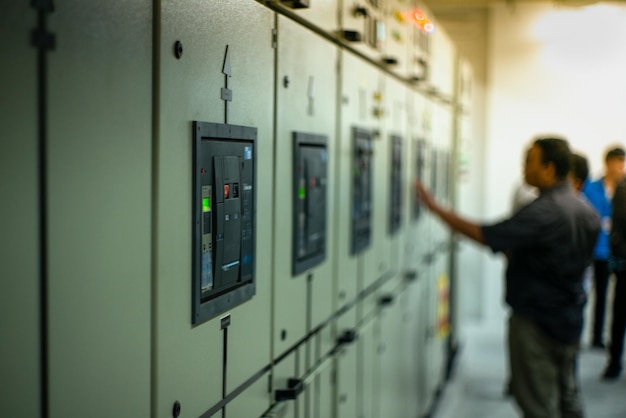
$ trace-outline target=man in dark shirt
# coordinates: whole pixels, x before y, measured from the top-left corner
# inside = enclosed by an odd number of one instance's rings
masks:
[[[611,340],[608,351],[609,361],[602,376],[604,380],[615,381],[622,373],[622,358],[624,346],[624,335],[626,331],[626,180],[622,180],[616,187],[612,203],[612,226],[610,234],[610,247],[611,251],[609,263],[616,277],[612,307]]]
[[[488,246],[495,252],[507,252],[509,259],[506,275],[506,301],[512,309],[509,325],[509,353],[513,394],[526,418],[578,418],[583,416],[582,406],[577,399],[562,399],[561,393],[576,393],[573,363],[577,352],[583,317],[583,308],[586,298],[583,286],[583,273],[592,260],[593,250],[600,227],[600,218],[591,207],[576,195],[567,180],[571,155],[567,142],[559,138],[543,138],[535,140],[528,152],[524,172],[526,182],[540,190],[539,197],[507,220],[491,225],[480,225],[466,220],[439,205],[420,183],[416,183],[416,192],[424,204],[454,230],[480,243]]]

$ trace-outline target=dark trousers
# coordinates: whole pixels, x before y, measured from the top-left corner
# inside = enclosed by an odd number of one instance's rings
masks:
[[[626,329],[626,270],[615,272],[616,278],[615,289],[612,313],[611,336],[611,341],[609,349],[610,360],[609,367],[621,370],[621,361],[624,343],[624,336]]]
[[[582,418],[584,415],[574,375],[574,361],[578,351],[578,344],[562,344],[549,337],[531,321],[513,313],[509,320],[509,356],[512,382],[512,391],[516,401],[523,413],[523,418]]]
[[[594,291],[595,297],[594,304],[592,345],[596,345],[603,344],[603,335],[605,314],[606,306],[607,290],[610,273],[607,260],[594,260]]]

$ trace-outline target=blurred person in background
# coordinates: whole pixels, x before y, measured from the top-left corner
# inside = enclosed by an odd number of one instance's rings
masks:
[[[593,271],[594,291],[594,299],[592,308],[593,316],[591,346],[595,348],[605,348],[604,337],[604,331],[607,289],[610,275],[608,262],[610,253],[609,244],[609,236],[611,229],[611,202],[617,184],[624,178],[625,152],[622,147],[615,147],[605,153],[605,169],[604,174],[600,179],[588,183],[583,190],[584,195],[601,217],[602,227],[594,251]]]
[[[611,340],[608,349],[609,359],[602,376],[604,380],[615,380],[620,376],[622,369],[622,359],[624,339],[624,335],[626,328],[626,180],[622,180],[616,187],[612,204],[612,226],[610,234],[610,243],[611,255],[609,260],[611,269],[616,277],[612,309],[612,321],[610,331]]]

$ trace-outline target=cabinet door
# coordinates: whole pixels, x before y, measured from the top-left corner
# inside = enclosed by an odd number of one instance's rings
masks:
[[[157,381],[154,401],[157,417],[170,417],[173,404],[178,401],[185,416],[200,416],[270,363],[272,248],[267,243],[272,241],[274,59],[275,53],[272,44],[275,14],[259,3],[243,0],[210,2],[198,0],[182,2],[161,1],[158,126],[157,186],[156,250],[155,275],[155,317],[157,332],[154,337]],[[192,326],[192,264],[192,121],[252,127],[256,129],[256,214],[255,293],[252,298],[196,326]],[[246,394],[247,410],[261,413],[268,408],[268,397],[254,390]],[[222,319],[230,324],[226,330],[222,330]]]
[[[69,0],[49,15],[49,27],[57,40],[55,50],[48,52],[48,207],[49,341],[49,388],[51,417],[85,416],[106,417],[117,415],[144,417],[150,415],[151,366],[152,246],[152,81],[152,2],[147,0],[132,2],[116,0],[87,5],[77,0]]]
[[[14,1],[0,15],[0,58],[5,65],[0,66],[0,89],[3,93],[0,103],[0,112],[3,116],[3,122],[0,126],[0,167],[2,204],[0,209],[0,275],[2,279],[0,287],[0,328],[4,341],[0,363],[4,381],[12,390],[0,390],[0,401],[7,416],[40,416],[40,346],[40,267],[42,261],[39,256],[40,244],[40,228],[39,217],[42,210],[39,198],[41,189],[38,177],[38,163],[37,66],[37,49],[31,45],[29,34],[36,25],[36,10],[27,2]]]

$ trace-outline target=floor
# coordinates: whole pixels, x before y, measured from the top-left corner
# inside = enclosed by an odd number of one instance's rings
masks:
[[[504,390],[506,375],[505,336],[505,320],[500,324],[467,326],[460,341],[461,345],[452,381],[445,388],[433,418],[516,418],[521,416],[511,398],[504,396]],[[583,347],[580,354],[579,366],[582,395],[587,418],[626,418],[626,375],[613,382],[602,381],[600,377],[606,362],[606,351]]]

